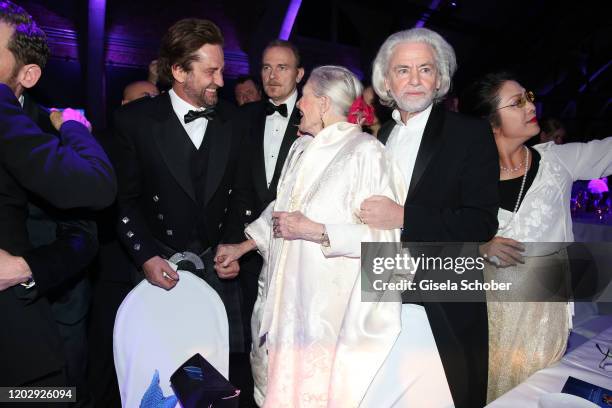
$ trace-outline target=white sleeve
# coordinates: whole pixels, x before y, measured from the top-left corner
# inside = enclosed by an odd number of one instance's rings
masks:
[[[371,228],[364,224],[326,224],[325,227],[329,237],[330,247],[321,246],[321,250],[326,257],[334,257],[343,256],[351,258],[359,258],[361,255],[361,242],[395,242],[399,240],[399,229],[393,230],[376,230]]]
[[[361,249],[361,238],[367,235],[369,228],[367,225],[361,224],[326,224],[325,226],[329,239],[330,247],[321,246],[323,254],[327,257],[333,257],[342,256],[358,258],[360,257]]]
[[[351,205],[353,213],[357,213],[363,200],[374,195],[380,195],[385,196],[398,203],[405,197],[405,187],[401,173],[390,159],[385,154],[378,142],[374,144],[367,145],[358,153],[356,162],[354,194],[352,194],[353,202],[346,204]],[[377,230],[364,224],[354,223],[356,224],[325,224],[330,243],[329,247],[321,246],[321,250],[326,257],[342,256],[356,258],[360,258],[362,242],[395,242],[399,240],[399,229],[391,230]]]
[[[586,143],[570,143],[562,145],[555,145],[551,146],[551,150],[571,174],[572,180],[589,180],[603,177],[612,174],[612,137],[608,137],[602,140],[596,140]]]

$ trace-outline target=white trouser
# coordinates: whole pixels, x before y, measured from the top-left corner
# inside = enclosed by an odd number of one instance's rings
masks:
[[[399,336],[382,366],[374,378],[360,406],[362,408],[386,408],[390,407],[429,408],[450,408],[454,406],[440,357],[424,308],[413,304],[403,304],[401,315],[402,330]]]

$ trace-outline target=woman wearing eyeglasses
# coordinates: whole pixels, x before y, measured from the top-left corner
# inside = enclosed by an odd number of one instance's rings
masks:
[[[573,242],[570,208],[571,187],[574,180],[598,178],[612,173],[612,138],[584,143],[574,143],[559,145],[550,142],[528,147],[524,143],[540,132],[532,92],[526,91],[509,73],[494,73],[486,76],[471,87],[461,101],[460,110],[488,119],[492,127],[499,155],[500,175],[499,187],[500,201],[498,233],[492,240],[481,246],[481,252],[491,263],[484,276],[496,276],[529,290],[541,284],[541,271],[553,271],[561,276],[568,271],[567,253],[563,246],[545,245],[527,245],[536,242]],[[571,326],[571,311],[568,302],[494,302],[488,303],[489,328],[489,372],[488,401],[492,401],[522,382],[535,372],[558,361],[564,353]],[[489,300],[497,298],[488,295]]]

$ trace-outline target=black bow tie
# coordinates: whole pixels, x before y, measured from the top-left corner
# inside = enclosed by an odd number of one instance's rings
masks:
[[[185,124],[189,123],[197,119],[202,118],[207,118],[205,119],[210,120],[214,119],[215,115],[215,111],[214,107],[209,107],[204,110],[200,111],[196,111],[192,110],[188,111],[188,113],[184,115],[184,120]]]
[[[266,104],[265,111],[266,109],[266,115],[271,115],[275,113],[273,112],[277,112],[284,117],[287,117],[288,114],[287,109],[287,105],[285,104],[278,105],[278,106],[269,101]]]

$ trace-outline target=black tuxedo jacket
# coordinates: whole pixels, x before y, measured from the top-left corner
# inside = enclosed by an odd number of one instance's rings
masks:
[[[30,243],[35,247],[23,255],[30,268],[37,283],[37,291],[39,295],[47,294],[52,290],[64,285],[72,285],[74,279],[79,279],[83,271],[93,259],[98,250],[97,229],[91,213],[83,211],[58,210],[39,197],[30,194],[29,215],[27,223]],[[23,110],[36,124],[44,132],[61,137],[51,123],[48,112],[34,101],[28,94],[24,94]],[[80,305],[82,310],[89,305]]]
[[[402,242],[485,242],[491,239],[497,231],[498,189],[499,167],[497,150],[489,123],[447,111],[441,105],[434,105],[425,128],[404,207],[404,226],[402,236]],[[486,406],[488,364],[488,325],[486,303],[424,303],[454,401],[457,408],[473,408]],[[385,144],[395,124],[393,120],[382,126],[378,138]],[[418,271],[415,279],[420,280]]]
[[[160,256],[164,253],[157,241],[177,251],[184,251],[193,239],[192,233],[195,221],[201,213],[205,213],[205,229],[207,242],[214,247],[220,242],[235,242],[243,240],[243,218],[245,203],[249,201],[245,178],[242,174],[243,166],[241,135],[236,131],[234,122],[235,108],[221,100],[216,108],[217,116],[208,122],[205,137],[210,152],[206,177],[206,185],[203,208],[198,204],[191,176],[189,158],[193,145],[172,108],[169,94],[165,93],[155,98],[147,98],[127,104],[116,112],[114,129],[117,145],[115,162],[119,183],[118,206],[118,237],[138,267],[153,256]]]
[[[240,116],[240,122],[251,152],[249,177],[252,189],[252,204],[250,220],[258,218],[261,213],[276,197],[278,183],[284,163],[291,146],[296,139],[301,115],[296,106],[289,117],[289,122],[283,137],[270,186],[267,185],[264,151],[264,139],[265,125],[267,116],[265,111],[266,101],[262,100],[244,105],[241,109]]]
[[[116,191],[116,184],[113,170],[106,155],[84,126],[73,121],[66,122],[60,130],[62,139],[44,133],[27,117],[11,90],[4,85],[0,85],[0,247],[14,255],[23,255],[31,249],[26,224],[28,209],[29,194],[33,194],[60,208],[89,207],[102,208],[112,204]],[[61,369],[64,364],[61,341],[46,298],[35,296],[36,286],[29,291],[19,285],[0,292],[0,325],[4,333],[0,336],[0,385],[20,385],[25,384]],[[36,278],[42,287],[45,279],[39,274]],[[53,281],[59,277],[49,277],[48,281]]]

